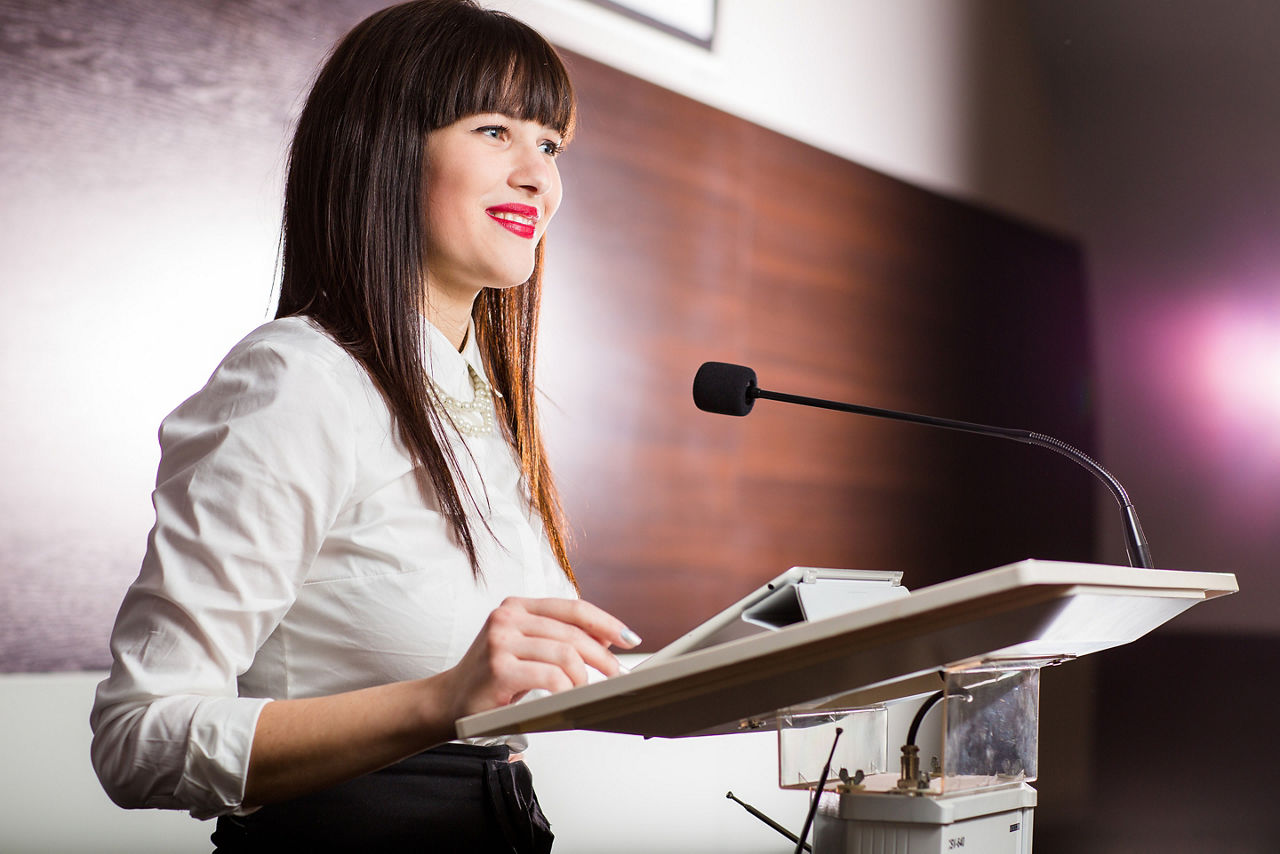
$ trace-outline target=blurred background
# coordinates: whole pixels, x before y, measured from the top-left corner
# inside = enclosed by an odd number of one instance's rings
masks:
[[[912,589],[1026,557],[1125,564],[1119,518],[1109,494],[1050,453],[840,416],[760,407],[743,422],[694,412],[687,390],[700,361],[752,363],[764,387],[1039,430],[1083,446],[1122,479],[1140,512],[1159,568],[1236,572],[1242,593],[1197,608],[1146,639],[1045,674],[1036,851],[1275,851],[1271,675],[1280,653],[1280,193],[1280,6],[1265,0],[790,0],[718,0],[637,11],[585,0],[506,0],[489,3],[529,22],[565,51],[583,102],[578,137],[562,161],[567,199],[549,238],[540,373],[549,443],[578,539],[573,553],[587,595],[637,626],[653,650],[793,563],[901,570]],[[49,780],[2,781],[16,819],[0,822],[0,849],[20,850],[46,830],[23,805],[58,788],[63,754],[85,775],[89,693],[106,666],[110,622],[145,548],[161,418],[200,386],[233,343],[271,316],[284,150],[309,80],[330,43],[381,2],[0,0],[0,400],[0,723],[34,760],[49,759]]]

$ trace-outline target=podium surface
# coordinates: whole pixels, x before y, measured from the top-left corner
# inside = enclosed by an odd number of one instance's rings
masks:
[[[1132,642],[1199,602],[1239,590],[1233,574],[1158,570],[1076,563],[1028,560],[913,591],[909,596],[843,614],[721,644],[600,682],[462,718],[456,725],[459,738],[578,729],[672,738],[763,729],[775,726],[775,713],[783,709],[855,706],[940,688],[939,669],[967,662],[1026,661],[1053,663]]]

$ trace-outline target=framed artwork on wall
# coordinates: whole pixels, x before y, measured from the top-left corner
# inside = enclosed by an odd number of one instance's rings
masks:
[[[715,35],[719,0],[589,0],[594,3],[664,32],[711,50]]]

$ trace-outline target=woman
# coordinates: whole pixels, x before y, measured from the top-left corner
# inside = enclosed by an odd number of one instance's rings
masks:
[[[633,647],[640,639],[607,613],[577,599],[557,498],[538,430],[533,389],[534,348],[544,232],[562,197],[555,161],[573,127],[574,97],[564,68],[549,45],[525,25],[464,0],[425,0],[382,10],[342,39],[318,76],[295,131],[286,185],[281,296],[277,318],[234,347],[204,388],[164,420],[155,500],[157,519],[140,574],[125,597],[112,638],[114,665],[95,702],[93,761],[106,790],[121,805],[188,809],[197,817],[221,816],[214,838],[220,850],[356,844],[373,849],[547,850],[551,841],[522,763],[506,761],[519,739],[485,745],[452,745],[457,718],[514,701],[532,690],[561,690],[586,682],[588,667],[613,676],[619,667],[608,646]]]

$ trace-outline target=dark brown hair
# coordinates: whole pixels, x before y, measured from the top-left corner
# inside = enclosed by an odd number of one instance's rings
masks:
[[[426,279],[424,248],[424,135],[472,114],[494,112],[539,122],[569,136],[574,122],[575,100],[567,72],[553,48],[532,29],[503,13],[482,9],[470,0],[422,0],[386,8],[360,23],[338,43],[318,75],[300,117],[289,155],[283,230],[283,271],[277,317],[310,316],[363,365],[387,401],[400,438],[416,465],[424,498],[434,497],[478,578],[480,573],[473,529],[456,482],[457,462],[441,433],[443,421],[432,400],[422,351]],[[530,500],[541,517],[553,551],[569,579],[575,581],[567,556],[562,508],[546,459],[538,424],[533,380],[543,252],[539,243],[530,280],[514,288],[482,290],[473,308],[477,337],[493,385],[501,394],[497,413],[517,453]]]

